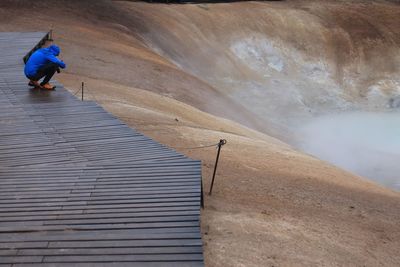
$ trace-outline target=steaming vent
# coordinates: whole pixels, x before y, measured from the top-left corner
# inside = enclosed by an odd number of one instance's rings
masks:
[[[400,108],[400,96],[398,96],[390,98],[388,103],[389,107],[393,109],[397,109]]]

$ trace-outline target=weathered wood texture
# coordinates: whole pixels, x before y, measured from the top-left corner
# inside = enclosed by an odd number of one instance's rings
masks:
[[[45,91],[30,89],[23,74],[23,56],[41,40],[46,33],[0,33],[0,47],[2,54],[0,61],[0,265],[9,266],[27,265],[32,266],[203,266],[202,242],[199,225],[200,201],[201,164],[158,143],[130,128],[93,102],[82,102],[73,96],[58,83],[56,91]]]

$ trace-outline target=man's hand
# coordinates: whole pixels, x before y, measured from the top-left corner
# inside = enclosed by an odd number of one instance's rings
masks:
[[[56,71],[58,72],[56,73],[60,73],[61,71],[59,66]],[[64,63],[63,59],[62,61],[61,59],[60,61]]]

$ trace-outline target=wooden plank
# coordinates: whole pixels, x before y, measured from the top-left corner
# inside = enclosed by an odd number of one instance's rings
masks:
[[[190,237],[200,239],[199,228],[198,226],[194,226],[190,227],[174,227],[139,229],[111,229],[106,231],[95,229],[78,232],[60,230],[60,231],[28,232],[1,233],[0,235],[3,240],[1,244],[6,244],[0,249],[31,248],[44,248],[48,246],[48,242],[53,241],[84,241],[127,240],[134,240],[136,235],[144,235],[153,236],[153,239],[171,239],[171,237],[178,237],[174,239],[183,239],[176,235],[179,234],[186,234],[190,233],[195,235]],[[183,237],[188,237],[187,235]]]
[[[42,256],[1,256],[0,259],[0,263],[40,263],[43,261],[44,257]]]
[[[113,213],[84,214],[65,215],[61,215],[23,216],[21,219],[21,216],[6,216],[2,217],[2,221],[0,223],[1,224],[5,222],[12,222],[35,221],[45,221],[49,223],[53,221],[59,222],[59,220],[79,220],[80,223],[82,218],[83,220],[92,219],[119,219],[143,217],[149,217],[172,216],[180,216],[195,215],[199,216],[200,212],[197,210],[184,210],[180,211],[168,211],[148,212],[144,212],[140,213],[136,212],[118,213],[117,214]]]
[[[158,232],[147,229],[139,231],[137,230],[119,230],[113,229],[108,232],[104,232],[100,230],[85,231],[79,232],[69,232],[63,231],[45,232],[13,233],[1,234],[2,239],[10,244],[16,244],[17,241],[22,242],[30,242],[30,243],[47,241],[47,242],[76,241],[118,241],[127,240],[131,241],[136,240],[169,240],[174,239],[179,240],[196,239],[200,239],[201,237],[200,233],[192,231],[169,231],[165,232],[159,231]]]
[[[127,217],[136,215],[138,217],[143,217],[145,213],[154,214],[154,216],[158,216],[160,214],[167,214],[188,215],[199,214],[198,209],[198,205],[196,204],[190,206],[185,205],[181,206],[165,207],[154,207],[138,208],[134,209],[128,208],[102,209],[80,210],[65,210],[59,209],[35,211],[26,211],[22,209],[18,212],[12,212],[4,214],[3,219],[0,223],[12,221],[38,220],[42,220],[44,218],[49,221],[53,219],[72,218],[86,218],[105,217],[103,218],[111,217],[115,218],[122,217]]]
[[[111,262],[103,263],[97,262],[93,263],[74,263],[73,267],[74,266],[83,267],[197,267],[204,266],[203,262],[197,261],[187,261],[177,262],[170,261],[168,262]],[[32,263],[28,265],[31,267],[71,267],[71,263],[44,263],[36,264]],[[12,267],[26,267],[26,265],[22,264],[13,264]]]
[[[74,248],[52,249],[43,249],[39,250],[35,249],[22,249],[17,252],[21,256],[42,256],[40,255],[49,256],[72,255],[105,255],[109,254],[126,255],[135,255],[158,254],[201,254],[202,250],[201,246],[197,246],[179,247],[170,246],[168,247],[149,247],[111,248]],[[11,250],[11,254],[16,252],[16,250]]]
[[[79,231],[98,230],[102,230],[106,231],[111,230],[138,229],[154,229],[158,228],[189,227],[194,227],[199,226],[199,218],[196,219],[198,220],[180,221],[177,222],[173,221],[169,222],[141,223],[103,224],[93,224],[71,225],[49,225],[45,226],[39,225],[30,225],[24,224],[16,226],[15,227],[11,226],[0,227],[0,233],[21,233],[51,231]]]
[[[99,255],[94,256],[90,255],[82,256],[83,255],[75,256],[44,256],[44,262],[66,262],[70,263],[81,262],[139,262],[149,262],[172,261],[174,262],[179,261],[202,261],[203,259],[202,254],[154,254],[150,255],[105,255],[107,256]],[[35,256],[27,256],[27,258],[32,258]]]
[[[131,247],[161,247],[180,246],[185,247],[202,246],[202,243],[200,239],[178,239],[170,240],[172,239],[160,240],[153,240],[148,239],[144,240],[128,240],[106,241],[83,241],[75,242],[77,241],[50,242],[49,248],[89,248],[93,247],[102,248],[108,248]]]
[[[0,241],[0,250],[5,249],[13,250],[18,249],[27,249],[25,248],[32,249],[38,249],[47,248],[48,244],[48,242],[47,241],[23,242],[4,242],[3,239],[1,243]]]

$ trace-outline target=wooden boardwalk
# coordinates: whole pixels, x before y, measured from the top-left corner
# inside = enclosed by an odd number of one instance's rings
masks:
[[[51,92],[29,89],[23,73],[23,58],[43,37],[46,33],[0,33],[0,48],[2,55],[0,59],[0,266],[203,266],[202,243],[199,224],[200,206],[201,164],[182,155],[152,140],[130,128],[93,102],[82,102],[73,96],[58,83],[56,91]]]

